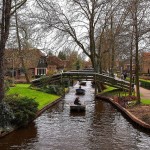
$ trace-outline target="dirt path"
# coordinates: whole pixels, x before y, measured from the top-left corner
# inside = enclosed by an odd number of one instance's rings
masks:
[[[140,93],[142,94],[141,97],[143,99],[147,99],[148,100],[149,99],[150,101],[150,90],[148,90],[144,88],[140,87]]]

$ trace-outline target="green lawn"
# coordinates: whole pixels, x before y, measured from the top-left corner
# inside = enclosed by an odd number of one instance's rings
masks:
[[[106,93],[111,92],[117,89],[117,88],[109,86],[106,86],[108,87],[99,94],[103,94]]]
[[[150,83],[150,80],[140,79],[138,80],[143,81],[149,83]]]
[[[150,105],[150,99],[141,99],[141,103],[143,104]]]
[[[121,91],[120,92],[115,90],[117,90],[117,89],[113,87],[109,86],[107,86],[107,89],[103,90],[100,94],[108,96],[112,96],[117,95],[117,97],[119,92],[120,94],[120,96],[127,96],[128,94],[128,93],[127,91],[125,95],[125,92]],[[150,105],[150,99],[141,99],[141,103],[145,105]],[[142,95],[142,94],[141,93],[141,95]]]
[[[35,98],[35,101],[39,103],[38,109],[40,110],[41,109],[47,105],[48,104],[54,101],[59,98],[61,97],[56,95],[50,94],[49,94],[39,91],[34,90],[29,88],[30,84],[16,84],[16,86],[15,87],[11,87],[9,91],[8,90],[7,94],[19,94],[21,96],[26,96],[31,98]]]

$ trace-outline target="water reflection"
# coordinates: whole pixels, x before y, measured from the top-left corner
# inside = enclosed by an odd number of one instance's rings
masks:
[[[86,93],[84,96],[80,95],[80,100],[86,104],[86,112],[82,113],[71,113],[69,108],[69,104],[72,103],[76,96],[75,94],[75,90],[79,85],[73,86],[75,87],[70,87],[70,91],[63,100],[48,110],[38,118],[27,128],[18,130],[3,139],[0,139],[0,149],[4,150],[8,149],[21,150],[79,150],[96,150],[105,149],[118,150],[122,149],[139,150],[149,150],[150,144],[150,135],[143,133],[136,129],[113,107],[108,103],[102,101],[98,101],[94,100],[94,89],[91,88],[91,83],[87,81],[87,86],[84,87]]]
[[[23,149],[27,147],[33,147],[32,144],[33,143],[34,143],[38,140],[37,137],[37,129],[34,122],[32,123],[27,127],[22,129],[19,129],[10,134],[5,137],[0,139],[0,150],[7,150],[11,149],[12,150],[16,150]],[[25,144],[29,143],[28,144],[28,145]]]

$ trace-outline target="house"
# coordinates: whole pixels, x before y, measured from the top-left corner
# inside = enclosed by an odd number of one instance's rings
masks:
[[[130,73],[130,59],[126,59],[122,60],[117,59],[115,62],[116,70],[117,72],[124,73],[122,72]],[[132,72],[135,73],[135,61],[133,58],[132,63]]]
[[[5,56],[5,75],[7,76],[14,77],[17,79],[21,79],[19,78],[24,77],[24,70],[22,66],[21,59],[22,58],[23,58],[25,67],[29,77],[38,77],[44,75],[48,75],[51,73],[49,72],[54,73],[58,71],[63,70],[66,66],[66,60],[62,60],[55,56],[47,56],[38,49],[30,49],[22,50],[21,55],[17,49],[7,49],[6,48],[4,58]]]
[[[47,63],[46,56],[41,56],[38,61],[38,63],[36,67],[35,68],[35,76],[38,76],[47,75],[48,70],[47,65]]]
[[[9,76],[13,76],[17,78],[22,78],[20,77],[24,76],[24,71],[22,66],[21,59],[21,57],[24,61],[25,68],[26,68],[28,73],[30,76],[34,76],[36,71],[37,66],[40,58],[45,55],[38,49],[30,49],[22,50],[21,55],[17,49],[6,49],[5,51],[4,58],[5,58],[4,60],[5,74]]]
[[[47,62],[48,68],[50,68],[54,65],[55,65],[57,70],[59,71],[63,70],[66,66],[67,62],[66,60],[62,60],[59,58],[55,56],[51,55],[47,57]]]
[[[150,52],[143,52],[141,55],[141,72],[145,74],[150,74]]]
[[[59,71],[62,71],[66,66],[66,61],[62,60],[59,58],[55,56],[51,55],[49,56],[41,56],[38,63],[37,67],[35,68],[36,72],[35,70],[35,76],[49,75],[53,73],[55,73]]]

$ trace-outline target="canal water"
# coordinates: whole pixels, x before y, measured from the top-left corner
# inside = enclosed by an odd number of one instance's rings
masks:
[[[79,87],[78,83],[74,87],[70,87],[70,92],[66,95],[64,99],[54,106],[45,112],[26,128],[20,129],[16,131],[1,139],[0,140],[0,150],[150,150],[150,134],[143,132],[138,129],[134,128],[134,126],[123,117],[121,113],[116,110],[112,105],[106,102],[94,100],[94,90],[91,86],[91,82],[87,82],[87,86],[82,86],[86,91],[85,95],[80,97],[81,102],[86,105],[86,113],[71,113],[69,108],[69,104],[72,103],[76,96],[75,93],[75,89]]]

